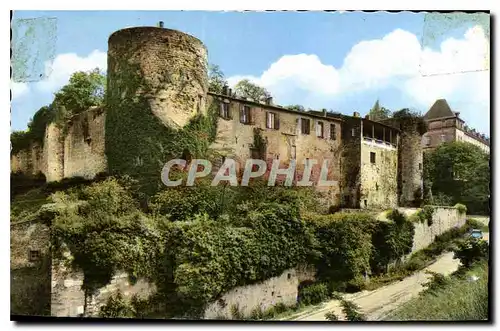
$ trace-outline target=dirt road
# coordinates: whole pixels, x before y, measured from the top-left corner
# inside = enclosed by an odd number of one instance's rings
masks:
[[[399,306],[403,303],[416,296],[423,288],[422,284],[427,283],[431,276],[423,271],[428,270],[446,275],[450,274],[458,268],[459,264],[458,260],[453,259],[453,253],[449,252],[440,256],[437,261],[425,269],[414,274],[399,282],[393,283],[377,289],[373,291],[364,291],[357,293],[344,295],[345,299],[353,302],[358,305],[366,316],[368,320],[380,320],[390,312]],[[287,318],[287,320],[304,321],[325,321],[325,313],[332,311],[341,319],[343,319],[342,309],[338,300],[332,300],[320,306],[312,307],[311,310],[305,311]]]
[[[406,278],[401,281],[390,284],[372,291],[364,291],[357,293],[344,295],[345,299],[353,302],[361,308],[361,312],[365,314],[368,320],[374,321],[381,320],[400,305],[408,301],[419,294],[424,289],[423,284],[429,281],[432,276],[426,273],[425,270],[436,272],[444,275],[448,275],[455,271],[459,265],[459,261],[453,258],[454,252],[449,252],[442,255],[432,264],[423,270],[416,273]],[[345,319],[344,318],[340,304],[338,300],[332,300],[322,305],[313,307],[310,309],[286,318],[286,320],[305,321],[325,321],[325,313],[332,311],[341,319]],[[489,233],[483,233],[483,239],[489,241]]]

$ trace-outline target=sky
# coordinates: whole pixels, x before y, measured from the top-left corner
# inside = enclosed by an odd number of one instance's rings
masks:
[[[166,28],[179,30],[199,38],[207,46],[209,62],[220,66],[231,86],[245,77],[264,87],[273,95],[275,103],[281,105],[299,104],[312,109],[326,109],[347,114],[357,111],[364,116],[378,99],[381,105],[393,111],[406,108],[425,113],[436,99],[445,98],[453,110],[459,112],[469,126],[490,136],[489,14],[457,14],[333,12],[244,12],[186,11],[15,11],[12,23],[12,73],[11,130],[24,130],[33,114],[41,107],[52,102],[54,93],[67,83],[72,72],[96,68],[106,69],[107,40],[110,34],[119,29],[135,26],[154,26],[161,20]]]

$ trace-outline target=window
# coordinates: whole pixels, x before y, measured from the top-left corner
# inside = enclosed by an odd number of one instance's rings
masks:
[[[446,137],[443,133],[441,136],[441,141],[444,142],[446,141]]]
[[[331,124],[330,127],[330,139],[335,140],[336,140],[336,126],[335,124]]]
[[[427,146],[431,145],[430,144],[430,137],[426,136],[428,137],[424,137],[424,144]]]
[[[422,163],[419,163],[419,170],[422,170]]]
[[[248,106],[242,106],[240,110],[240,122],[244,124],[250,124],[250,107]]]
[[[370,162],[374,164],[376,161],[376,153],[374,152],[370,152]]]
[[[310,120],[308,119],[302,118],[301,121],[301,133],[304,134],[310,134]]]
[[[279,128],[279,118],[277,114],[272,112],[267,112],[266,115],[266,128],[278,130]]]
[[[352,128],[351,133],[353,138],[354,136],[355,138],[355,128]]]
[[[324,127],[323,122],[317,122],[316,131],[316,136],[322,138],[324,137]]]
[[[291,159],[296,159],[296,146],[291,146]]]
[[[222,118],[229,119],[230,117],[230,104],[228,103],[221,103],[220,111],[220,115]]]
[[[38,261],[40,258],[40,251],[38,250],[30,250],[29,253],[29,261],[32,262]]]

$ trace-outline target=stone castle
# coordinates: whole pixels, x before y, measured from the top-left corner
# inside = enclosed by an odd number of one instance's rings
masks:
[[[295,111],[273,104],[271,97],[264,102],[239,98],[227,87],[220,93],[208,92],[207,50],[201,41],[185,33],[160,27],[135,27],[117,31],[110,36],[108,43],[107,99],[105,108],[94,108],[74,116],[63,133],[54,123],[47,126],[43,145],[35,143],[28,149],[11,156],[11,171],[32,174],[43,173],[49,182],[77,176],[92,178],[100,173],[134,172],[150,160],[148,150],[154,147],[162,126],[175,129],[182,128],[197,114],[206,113],[209,106],[216,102],[219,112],[216,141],[212,147],[225,152],[225,156],[237,160],[240,165],[250,158],[260,158],[270,162],[278,158],[285,168],[289,160],[296,159],[297,171],[310,159],[319,163],[312,166],[312,177],[318,176],[324,158],[329,160],[328,179],[338,182],[334,187],[321,188],[331,205],[347,208],[380,209],[412,204],[422,199],[422,134],[414,127],[404,127],[395,121],[384,123],[362,118],[356,111],[352,116],[316,111]],[[257,131],[265,143],[263,150],[257,150],[254,141]],[[151,126],[137,125],[144,119],[152,119]],[[118,153],[121,157],[120,162],[113,161]]]

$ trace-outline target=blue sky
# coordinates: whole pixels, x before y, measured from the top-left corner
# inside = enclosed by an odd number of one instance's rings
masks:
[[[94,65],[105,66],[108,36],[113,32],[124,27],[154,25],[159,21],[164,21],[165,27],[179,30],[195,36],[207,46],[210,63],[218,64],[232,84],[243,78],[248,78],[265,87],[274,95],[276,103],[283,105],[298,103],[316,109],[325,108],[350,114],[355,111],[365,114],[378,98],[387,109],[396,110],[406,107],[425,112],[436,98],[446,98],[470,125],[489,135],[489,74],[481,60],[482,39],[489,40],[489,19],[463,18],[453,20],[425,18],[425,14],[404,13],[274,12],[99,11],[49,12],[15,11],[13,20],[46,17],[55,19],[57,27],[56,38],[43,37],[46,42],[29,50],[31,54],[53,58],[52,71],[42,82],[17,82],[13,88],[11,125],[13,130],[25,129],[30,118],[42,106],[50,103],[54,92],[67,82],[71,72],[90,69]],[[14,45],[18,35],[14,32]],[[427,48],[422,51],[421,43]]]

